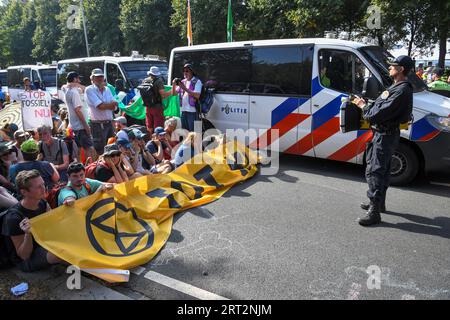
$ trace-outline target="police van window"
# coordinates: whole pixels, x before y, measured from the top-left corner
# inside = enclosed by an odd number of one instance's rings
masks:
[[[8,71],[8,87],[11,88],[21,88],[23,87],[23,83],[22,82],[23,78],[21,79],[20,75],[21,75],[18,69],[11,69],[9,70]]]
[[[114,86],[115,86],[116,80],[121,79],[123,80],[123,77],[119,69],[118,65],[109,63],[107,63],[106,68],[107,69],[106,74],[108,83]]]
[[[310,95],[311,89],[311,72],[308,72],[308,54],[306,53],[307,65],[303,71],[304,51],[304,47],[300,46],[281,46],[279,47],[268,47],[254,48],[252,62],[252,76],[250,88],[250,92],[255,94],[295,96],[304,95]],[[304,77],[309,80],[303,83],[302,79]]]
[[[90,75],[93,69],[99,68],[103,70],[104,66],[104,61],[95,61],[93,62],[85,62],[67,63],[63,63],[58,65],[58,87],[60,87],[66,83],[66,77],[69,72],[73,71],[77,72],[80,76],[80,80],[82,85],[87,86],[91,85]]]
[[[251,53],[250,49],[235,49],[231,50],[215,50],[187,52],[179,52],[174,55],[174,59],[172,67],[172,79],[177,78],[183,78],[182,72],[184,64],[191,63],[197,76],[201,79],[204,84],[215,87],[216,92],[227,93],[243,93],[247,94],[249,91],[249,85],[251,78]]]
[[[3,86],[7,86],[7,73],[5,72],[0,72],[0,82],[2,85]]]
[[[319,53],[319,67],[320,81],[323,86],[340,92],[349,93],[361,94],[363,89],[364,80],[371,75],[370,71],[356,55],[350,52],[337,50],[321,50]]]
[[[35,81],[39,81],[40,83],[40,79],[37,71],[36,70],[32,70],[32,80],[33,82]]]

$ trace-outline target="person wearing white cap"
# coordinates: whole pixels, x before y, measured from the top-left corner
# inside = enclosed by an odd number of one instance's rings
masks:
[[[146,87],[152,87],[152,101],[145,101],[144,97],[143,95],[143,100],[146,107],[146,125],[150,134],[152,134],[155,128],[159,127],[164,126],[164,111],[162,103],[163,99],[164,99],[171,95],[171,92],[165,92],[164,84],[161,75],[159,68],[153,65],[147,73],[149,77],[145,79],[141,86],[137,88],[141,90],[141,96]]]
[[[95,148],[98,154],[102,154],[108,139],[115,136],[113,125],[113,113],[116,109],[118,105],[113,96],[110,90],[106,87],[105,82],[104,74],[102,69],[93,69],[91,76],[92,85],[86,88],[86,95],[90,113],[90,122],[94,145]]]

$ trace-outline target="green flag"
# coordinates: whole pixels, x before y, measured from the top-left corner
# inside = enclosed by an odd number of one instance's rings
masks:
[[[233,26],[234,24],[233,20],[232,11],[231,0],[229,0],[228,6],[228,10],[227,29],[227,41],[229,42],[233,42]]]

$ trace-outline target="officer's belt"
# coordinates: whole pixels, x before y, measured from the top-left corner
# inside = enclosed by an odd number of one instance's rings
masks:
[[[400,130],[400,124],[386,126],[384,125],[380,125],[376,124],[378,125],[371,125],[371,129],[374,131],[384,134],[394,134],[399,132]]]

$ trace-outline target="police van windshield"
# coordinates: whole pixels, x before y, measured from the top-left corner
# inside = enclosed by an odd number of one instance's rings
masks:
[[[393,84],[393,80],[389,75],[389,66],[388,61],[395,59],[389,52],[380,47],[376,46],[370,46],[358,49],[363,53],[365,57],[373,63],[373,65],[381,75],[383,81],[383,85],[387,88]],[[409,80],[413,86],[415,92],[421,92],[427,89],[427,87],[423,81],[415,74],[413,69],[408,76]]]
[[[52,69],[40,69],[39,71],[41,78],[45,85],[45,87],[56,87],[56,69],[54,68],[50,68]]]
[[[135,88],[141,84],[144,79],[148,77],[147,73],[153,65],[159,68],[165,83],[167,82],[168,68],[168,64],[163,62],[145,61],[134,61],[132,62],[122,62],[121,66],[130,85]]]

